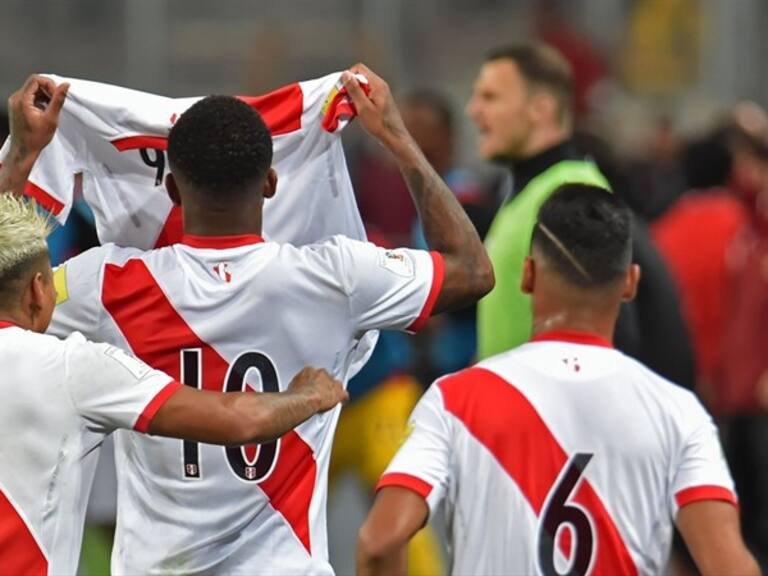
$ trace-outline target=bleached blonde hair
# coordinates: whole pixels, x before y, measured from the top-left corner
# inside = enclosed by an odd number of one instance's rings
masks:
[[[10,193],[1,193],[0,198],[0,277],[4,275],[17,266],[38,257],[47,252],[46,238],[52,230],[52,225],[49,217],[45,216],[38,211],[35,202],[17,197]]]

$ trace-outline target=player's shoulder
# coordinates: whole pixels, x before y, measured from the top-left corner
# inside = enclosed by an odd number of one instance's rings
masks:
[[[66,261],[56,268],[96,268],[108,264],[122,265],[127,261],[133,258],[140,258],[145,257],[153,251],[143,251],[137,248],[126,247],[122,247],[112,243],[108,243],[100,246],[93,247]]]

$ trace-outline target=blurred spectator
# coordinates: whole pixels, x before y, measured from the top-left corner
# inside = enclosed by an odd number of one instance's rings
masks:
[[[747,214],[742,201],[728,188],[731,178],[731,157],[724,132],[720,130],[689,145],[683,154],[683,163],[690,192],[681,198],[652,225],[654,238],[673,275],[680,293],[682,310],[689,328],[697,359],[696,389],[712,409],[716,410],[713,387],[721,366],[723,349],[723,334],[728,294],[727,259],[734,238],[746,222]]]
[[[734,239],[729,259],[728,290],[726,301],[727,311],[723,335],[722,369],[716,392],[717,404],[722,414],[726,455],[732,468],[740,498],[745,537],[754,549],[764,570],[768,570],[768,428],[768,355],[764,352],[768,338],[768,117],[751,107],[738,107],[734,116],[736,129],[733,134],[734,168],[733,186],[745,203],[749,215],[746,223]]]

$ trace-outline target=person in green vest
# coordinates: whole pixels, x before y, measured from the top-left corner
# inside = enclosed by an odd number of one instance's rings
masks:
[[[513,178],[512,193],[498,211],[486,237],[486,247],[495,270],[496,286],[478,305],[478,358],[483,359],[522,344],[530,338],[532,322],[530,299],[520,288],[524,259],[529,253],[532,233],[540,205],[561,185],[567,183],[589,184],[609,189],[608,183],[595,164],[577,153],[573,140],[573,80],[570,66],[559,52],[544,44],[530,43],[493,50],[480,68],[466,112],[479,130],[478,150],[483,159],[510,166]]]

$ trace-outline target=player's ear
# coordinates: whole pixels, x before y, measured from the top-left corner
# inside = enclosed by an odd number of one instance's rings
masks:
[[[624,283],[621,296],[623,302],[627,302],[631,301],[635,298],[639,281],[641,277],[641,267],[637,264],[631,264],[627,271],[624,279]]]
[[[265,198],[272,198],[275,194],[277,186],[278,178],[277,173],[274,168],[270,168],[266,176],[263,188],[262,196]]]
[[[25,311],[31,321],[31,330],[42,333],[47,329],[55,304],[56,299],[51,272],[38,270],[31,277],[28,284],[26,297],[22,300]]]
[[[535,261],[529,256],[525,258],[523,266],[523,272],[521,282],[521,291],[526,294],[532,294],[535,286],[535,272],[536,270]]]
[[[176,206],[181,206],[181,198],[177,184],[173,175],[170,171],[165,178],[165,185],[167,193],[172,202]]]

